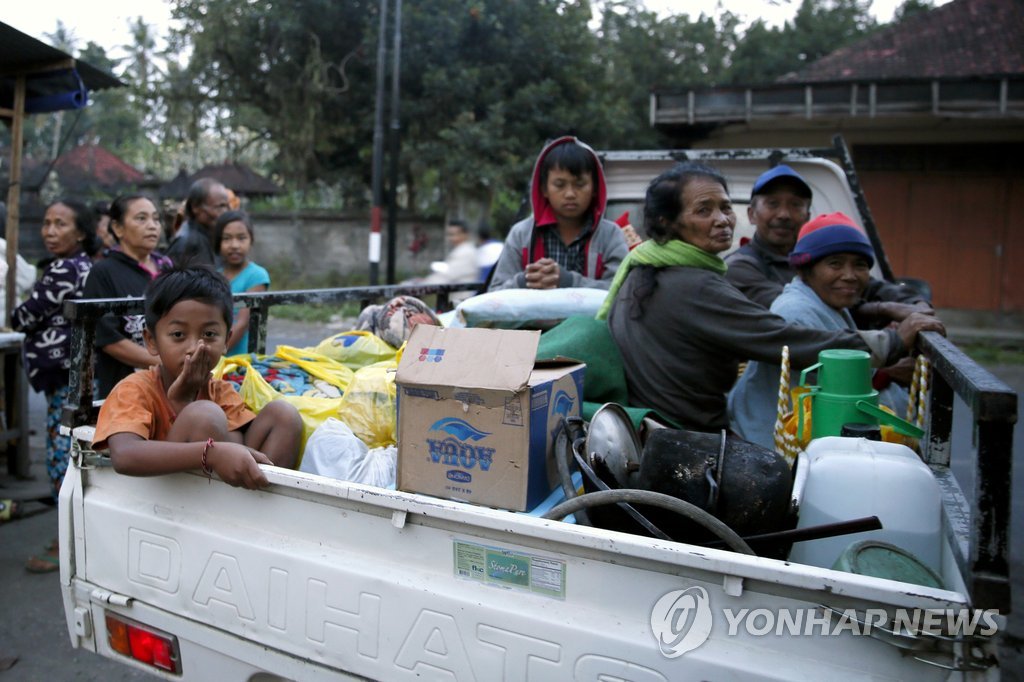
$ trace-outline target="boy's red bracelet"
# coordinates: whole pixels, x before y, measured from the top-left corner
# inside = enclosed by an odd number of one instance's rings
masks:
[[[214,438],[208,438],[203,448],[201,463],[202,469],[206,475],[210,476],[214,473],[212,469],[208,464],[208,453],[211,448],[214,447]]]

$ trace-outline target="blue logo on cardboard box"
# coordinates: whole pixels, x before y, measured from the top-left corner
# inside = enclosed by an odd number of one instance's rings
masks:
[[[549,425],[553,422],[554,426],[551,430],[551,436],[554,440],[561,425],[563,418],[569,415],[575,403],[575,399],[563,390],[559,390],[556,394],[552,402]]]
[[[573,407],[575,401],[565,390],[559,390],[554,397],[552,411],[553,413],[562,416],[567,416]]]
[[[467,441],[479,441],[492,434],[477,429],[463,419],[448,417],[435,422],[427,431],[439,434],[441,438],[427,438],[429,456],[434,463],[440,463],[446,466],[455,466],[465,469],[472,469],[478,466],[481,471],[488,471],[492,462],[495,449],[472,443]]]
[[[438,363],[442,361],[445,351],[443,348],[425,348],[425,347],[420,350],[418,361],[423,362],[433,362]]]
[[[446,477],[453,482],[468,483],[472,481],[472,476],[467,472],[455,469],[446,472]]]

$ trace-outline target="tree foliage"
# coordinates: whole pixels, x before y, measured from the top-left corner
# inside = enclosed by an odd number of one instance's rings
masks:
[[[418,0],[402,4],[400,193],[410,207],[455,210],[468,195],[486,208],[496,202],[507,209],[525,186],[535,154],[546,139],[570,132],[599,148],[642,148],[664,145],[648,119],[650,93],[722,84],[768,83],[876,29],[867,0],[802,0],[792,21],[774,28],[757,19],[743,31],[738,17],[720,8],[714,16],[680,14],[660,18],[639,0]],[[76,125],[71,142],[98,141],[133,163],[169,178],[181,164],[192,169],[209,161],[246,161],[277,177],[288,189],[312,195],[326,187],[343,188],[349,204],[367,201],[372,151],[380,0],[173,0],[174,31],[157,37],[141,17],[127,24],[123,58],[115,61],[92,43],[81,52],[82,58],[121,77],[131,87],[97,94]],[[43,157],[52,152],[61,124],[60,114],[44,117],[31,133],[31,147]],[[58,22],[53,39],[58,47],[75,51],[74,35]],[[898,19],[926,9],[928,0],[905,0]]]
[[[193,50],[187,66],[176,77],[177,90],[167,94],[179,102],[187,100],[190,119],[182,129],[189,134],[202,126],[223,137],[234,137],[234,151],[265,137],[277,142],[276,171],[301,188],[312,180],[346,168],[356,130],[352,121],[364,122],[372,101],[373,71],[363,49],[367,23],[376,6],[367,0],[294,0],[285,4],[268,0],[178,0],[173,16],[181,21],[177,38],[189,41]]]
[[[906,0],[894,11],[893,23],[900,23],[906,19],[928,11],[934,8],[934,4],[929,0]]]
[[[593,58],[597,41],[586,25],[591,15],[588,4],[550,0],[525,0],[511,4],[505,0],[482,0],[470,6],[460,0],[425,0],[404,5],[410,10],[403,16],[402,92],[403,146],[402,156],[406,182],[435,170],[439,189],[446,198],[466,192],[489,204],[497,190],[510,181],[521,187],[539,145],[547,138],[569,133],[591,140],[604,125],[601,107],[592,85],[601,81],[601,67]]]
[[[730,54],[734,48],[737,17],[726,12],[717,20],[702,14],[695,19],[683,14],[661,19],[636,0],[619,0],[606,3],[603,9],[599,34],[601,41],[597,56],[604,68],[603,111],[608,119],[616,121],[616,126],[603,126],[597,145],[608,148],[640,148],[660,145],[662,141],[649,122],[650,95],[654,91],[680,89],[689,86],[710,84],[722,80],[728,71]]]
[[[866,35],[877,28],[877,23],[868,12],[872,0],[803,0],[793,20],[785,23],[782,27],[769,27],[761,20],[755,21],[740,38],[732,55],[732,64],[727,76],[731,84],[754,84],[768,82],[797,71],[825,55]]]

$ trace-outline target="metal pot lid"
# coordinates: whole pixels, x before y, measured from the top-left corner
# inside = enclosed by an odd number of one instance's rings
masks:
[[[609,472],[620,488],[635,488],[640,465],[640,460],[642,449],[638,436],[626,411],[617,403],[606,403],[599,408],[591,419],[587,432],[585,446],[587,455],[591,465],[598,469],[604,468]]]

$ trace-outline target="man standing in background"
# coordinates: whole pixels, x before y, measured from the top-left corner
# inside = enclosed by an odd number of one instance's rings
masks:
[[[214,226],[218,217],[229,208],[229,197],[227,187],[212,178],[202,178],[192,183],[185,205],[185,222],[170,242],[166,255],[170,257],[178,267],[189,265],[216,265],[216,256],[212,244]]]
[[[449,250],[445,260],[431,263],[432,273],[421,281],[426,284],[465,283],[479,281],[479,268],[477,260],[477,249],[471,236],[468,226],[463,220],[452,219],[445,228],[445,237]],[[472,292],[461,292],[450,297],[454,304],[469,297]]]

